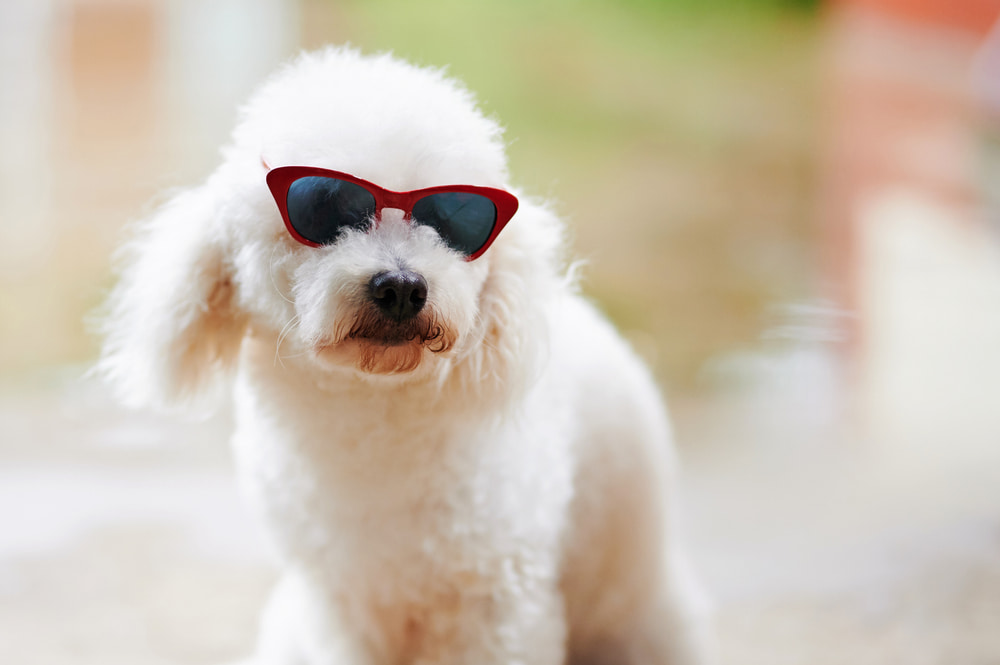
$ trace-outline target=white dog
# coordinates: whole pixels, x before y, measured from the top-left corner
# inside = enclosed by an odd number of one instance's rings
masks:
[[[502,233],[496,233],[513,212],[500,129],[477,110],[470,94],[438,72],[341,48],[302,56],[263,85],[246,105],[222,164],[203,185],[177,195],[140,228],[111,301],[101,368],[128,404],[191,407],[235,382],[235,448],[240,482],[275,541],[284,575],[264,615],[254,663],[265,665],[595,665],[672,665],[703,662],[703,624],[697,596],[678,555],[670,491],[674,484],[668,423],[650,375],[608,323],[576,293],[563,265],[561,224],[545,207],[525,200]]]

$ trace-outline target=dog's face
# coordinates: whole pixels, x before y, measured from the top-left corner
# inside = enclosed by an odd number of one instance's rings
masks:
[[[449,247],[433,228],[408,222],[401,211],[387,208],[364,228],[343,230],[334,242],[320,247],[303,246],[286,231],[274,202],[263,197],[266,166],[308,165],[343,171],[396,191],[451,184],[505,186],[506,173],[499,129],[475,110],[467,94],[436,74],[384,58],[367,59],[343,54],[307,61],[271,81],[246,107],[230,158],[251,163],[255,168],[234,170],[234,176],[248,179],[233,190],[253,189],[254,227],[231,229],[228,235],[238,247],[234,264],[242,308],[253,313],[258,328],[283,331],[278,357],[307,357],[327,367],[350,369],[364,374],[397,375],[433,369],[429,365],[458,351],[473,338],[483,286],[489,270],[489,253],[474,262]]]
[[[348,173],[396,192],[443,185],[475,185],[505,189],[507,174],[499,127],[476,110],[469,94],[435,71],[418,69],[385,56],[366,59],[353,52],[332,50],[304,57],[266,83],[245,106],[222,165],[202,187],[178,196],[148,223],[133,248],[132,263],[112,299],[103,365],[125,394],[150,394],[130,401],[174,402],[193,390],[215,366],[230,364],[244,336],[250,335],[275,345],[276,362],[307,363],[329,370],[404,381],[435,375],[471,356],[479,373],[490,371],[481,355],[484,347],[508,356],[525,340],[516,338],[530,323],[527,282],[541,280],[530,273],[551,268],[559,227],[541,208],[525,205],[494,245],[475,261],[448,246],[433,228],[409,222],[401,211],[387,207],[362,227],[343,230],[329,243],[316,248],[297,241],[286,229],[265,181],[269,168],[294,165],[318,167]],[[151,367],[135,371],[137,362]]]

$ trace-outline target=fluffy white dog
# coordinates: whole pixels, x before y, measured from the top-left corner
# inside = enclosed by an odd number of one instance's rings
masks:
[[[247,103],[221,165],[202,186],[178,194],[139,229],[110,302],[101,368],[128,404],[176,407],[207,404],[208,394],[235,384],[235,449],[240,481],[275,541],[284,574],[264,615],[254,663],[265,665],[595,665],[672,665],[704,662],[700,605],[678,554],[670,493],[674,484],[668,423],[650,375],[608,323],[577,294],[563,264],[561,224],[548,209],[526,200],[500,235],[495,231],[513,211],[500,129],[478,111],[469,93],[438,72],[338,48],[303,56],[265,83]]]

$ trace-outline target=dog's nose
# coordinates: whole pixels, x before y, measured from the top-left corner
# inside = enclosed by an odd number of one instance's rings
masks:
[[[413,317],[422,309],[426,301],[428,291],[426,281],[420,274],[405,270],[398,270],[379,273],[373,276],[369,283],[370,294],[373,301],[385,315],[398,321],[402,321]]]

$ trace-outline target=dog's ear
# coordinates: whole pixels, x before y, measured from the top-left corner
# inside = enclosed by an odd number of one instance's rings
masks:
[[[236,307],[235,286],[218,217],[219,205],[208,186],[178,193],[138,228],[134,239],[123,248],[120,281],[110,296],[102,322],[104,344],[97,370],[109,381],[120,401],[131,406],[152,406],[161,408],[187,406],[219,385],[234,363],[246,325],[246,316]]]

